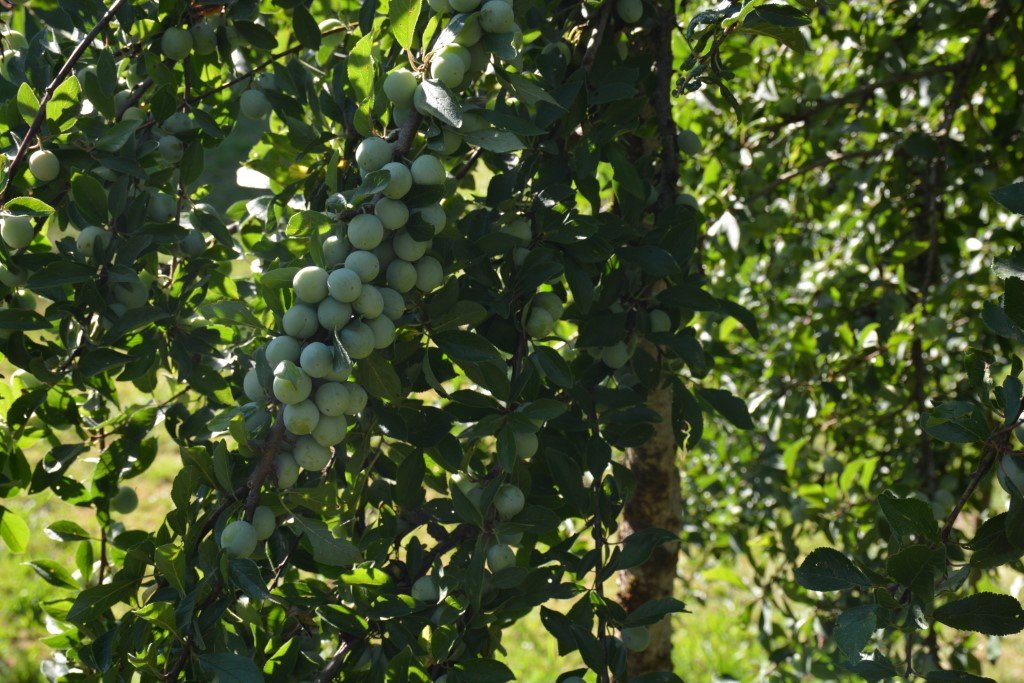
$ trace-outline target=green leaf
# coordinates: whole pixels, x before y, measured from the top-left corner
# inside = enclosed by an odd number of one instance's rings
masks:
[[[358,131],[364,136],[372,133],[368,114],[373,110],[374,100],[374,88],[376,72],[373,55],[373,49],[377,42],[374,33],[366,33],[351,50],[346,61],[346,73],[352,91],[351,95],[353,100],[358,103],[360,116],[356,117],[355,124]]]
[[[663,529],[652,527],[644,529],[627,536],[623,544],[623,550],[618,560],[617,565],[619,569],[627,569],[639,566],[646,562],[656,547],[663,544],[680,540],[675,534]]]
[[[877,626],[877,609],[875,605],[859,605],[846,610],[838,617],[833,636],[840,650],[850,659],[855,659],[869,642]]]
[[[316,50],[320,47],[322,38],[320,29],[316,21],[312,16],[304,4],[297,4],[292,7],[293,16],[292,14],[293,29],[298,40],[303,46],[312,50]]]
[[[845,663],[847,669],[861,676],[866,680],[871,682],[878,681],[898,675],[896,669],[891,660],[879,651],[875,650],[871,655],[861,655],[860,659],[854,662]]]
[[[34,197],[17,197],[10,200],[5,204],[4,209],[7,212],[16,215],[27,215],[35,217],[42,217],[51,215],[55,210],[52,206]]]
[[[424,79],[421,84],[423,99],[421,106],[430,114],[450,126],[460,128],[463,124],[463,109],[461,104],[452,92],[437,80]]]
[[[890,556],[886,563],[886,573],[900,584],[907,587],[918,600],[927,605],[931,603],[935,592],[935,577],[946,568],[945,552],[942,548],[934,549],[922,543],[908,547]]]
[[[948,670],[935,670],[927,673],[925,677],[926,681],[942,683],[998,683],[993,679],[960,671]]]
[[[40,102],[27,82],[22,82],[18,90],[16,98],[18,109],[25,122],[31,124],[40,109]]]
[[[142,122],[138,120],[127,120],[116,123],[108,129],[103,135],[93,146],[98,150],[108,152],[115,152],[119,150],[131,139],[135,132]]]
[[[687,612],[685,604],[677,599],[669,597],[649,600],[629,614],[623,623],[625,627],[651,625],[656,623],[668,614]]]
[[[89,221],[100,226],[107,222],[108,214],[108,200],[106,192],[100,182],[91,176],[83,174],[76,174],[71,180],[71,193],[76,206]]]
[[[77,590],[79,587],[68,570],[58,563],[52,560],[44,559],[38,559],[24,563],[29,566],[41,577],[52,585],[59,587]]]
[[[295,515],[293,519],[295,526],[307,539],[312,550],[315,561],[321,564],[338,567],[350,566],[360,561],[363,557],[355,545],[345,538],[337,538],[328,529],[325,523],[316,519],[310,519]]]
[[[524,149],[526,146],[518,136],[511,132],[488,129],[462,133],[462,137],[469,145],[482,148],[495,153],[508,153]]]
[[[997,189],[992,192],[992,197],[1000,204],[1008,210],[1019,215],[1024,215],[1024,182],[1017,182]]]
[[[505,664],[493,659],[476,659],[459,663],[450,671],[449,677],[464,683],[503,683],[516,679],[513,673]]]
[[[914,498],[899,498],[890,491],[885,491],[879,498],[879,505],[884,516],[895,534],[901,538],[918,542],[939,540],[939,530],[930,505],[924,501]]]
[[[710,389],[700,388],[696,390],[698,396],[709,404],[714,410],[740,429],[753,429],[754,425],[745,403],[730,392],[722,389]]]
[[[50,323],[40,315],[34,311],[5,308],[0,310],[0,330],[14,330],[27,331],[50,328]]]
[[[171,543],[156,547],[154,555],[155,566],[161,574],[183,597],[188,591],[184,549],[179,545]]]
[[[82,88],[76,76],[72,74],[67,77],[54,91],[53,95],[46,105],[46,118],[48,123],[58,129],[66,129],[72,124],[80,109]]]
[[[229,573],[234,583],[247,596],[253,599],[260,600],[269,598],[270,594],[266,585],[266,581],[263,577],[257,564],[251,560],[242,558],[229,559]]]
[[[274,50],[277,46],[277,41],[273,33],[267,28],[259,24],[249,21],[241,21],[237,20],[232,22],[232,25],[238,32],[244,40],[254,47],[264,50]]]
[[[13,553],[23,553],[27,548],[29,537],[29,528],[25,521],[18,515],[12,511],[4,507],[0,506],[0,536],[8,548]]]
[[[1024,627],[1024,610],[1018,600],[1008,595],[983,592],[947,603],[934,611],[934,617],[938,622],[960,630],[973,631],[989,635],[1004,636],[1020,632]]]
[[[871,584],[867,577],[844,555],[835,549],[822,547],[812,551],[795,572],[795,577],[798,584],[806,589],[818,591],[826,591],[845,590],[857,587],[862,588],[868,588]]]
[[[67,620],[76,624],[85,624],[118,603],[125,602],[137,591],[138,579],[129,579],[127,580],[116,580],[110,583],[88,588],[79,594],[67,614]]]
[[[320,212],[314,211],[301,211],[291,216],[288,222],[286,230],[287,235],[295,237],[307,237],[315,235],[324,228],[330,228],[330,221],[326,215]]]
[[[236,300],[225,300],[206,303],[199,307],[199,312],[208,319],[239,327],[247,327],[264,332],[267,328],[254,315],[248,303]]]
[[[214,680],[220,683],[262,683],[264,679],[263,674],[251,656],[245,656],[229,653],[206,653],[198,656],[201,668],[208,677],[208,680]]]
[[[458,330],[450,330],[437,333],[431,337],[440,350],[454,360],[466,362],[477,362],[501,359],[501,354],[491,343],[479,335],[470,332]]]
[[[71,261],[60,260],[49,263],[30,275],[27,284],[29,288],[37,290],[87,282],[95,276],[96,272],[95,268],[85,264]]]
[[[624,262],[633,263],[641,269],[644,275],[655,278],[663,278],[676,274],[680,271],[679,266],[670,253],[660,247],[648,245],[633,247],[629,247],[619,250],[619,256]]]
[[[554,385],[561,388],[571,388],[574,383],[573,375],[568,364],[557,351],[549,347],[539,345],[535,345],[534,350],[530,357],[532,361],[540,372]]]
[[[377,398],[386,399],[393,402],[402,399],[402,387],[401,382],[390,361],[375,352],[368,357],[360,360],[356,363],[354,374],[356,379],[370,395]]]
[[[391,23],[391,32],[395,39],[404,49],[409,50],[413,48],[416,37],[416,26],[421,12],[422,0],[391,0],[389,5],[388,16]]]
[[[952,401],[941,404],[931,411],[923,414],[921,418],[921,427],[928,434],[934,438],[950,443],[971,443],[985,441],[989,435],[989,428],[983,411],[980,406],[966,401]]]
[[[63,542],[85,540],[92,538],[86,530],[76,523],[68,520],[61,520],[50,525],[44,532],[48,537],[54,540]]]

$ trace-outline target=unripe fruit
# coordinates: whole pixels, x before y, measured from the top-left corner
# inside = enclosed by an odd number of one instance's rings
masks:
[[[413,177],[409,168],[400,162],[389,162],[381,168],[390,173],[391,178],[387,187],[382,191],[385,197],[392,199],[399,199],[406,195],[412,187]]]
[[[352,316],[352,308],[350,304],[338,301],[332,297],[329,297],[320,303],[317,309],[317,318],[320,325],[327,330],[332,331],[342,328],[348,323]]]
[[[377,202],[374,208],[374,215],[378,218],[385,229],[390,230],[396,230],[406,225],[410,215],[409,209],[404,202],[384,197]]]
[[[626,648],[629,650],[637,652],[645,650],[650,645],[650,634],[647,626],[639,626],[625,628],[621,630],[621,639]]]
[[[536,434],[527,432],[516,432],[514,436],[517,458],[526,459],[531,457],[538,451],[539,440]]]
[[[479,7],[481,0],[448,0],[453,10],[460,13],[471,12]]]
[[[396,107],[392,109],[392,126],[403,126],[410,118],[413,112],[413,107]]]
[[[419,185],[440,185],[444,183],[446,179],[446,173],[444,168],[440,161],[432,155],[426,154],[422,154],[413,161],[410,169],[413,181]]]
[[[353,309],[366,318],[375,318],[381,315],[383,311],[383,298],[379,291],[374,287],[370,285],[365,285],[362,289],[359,297],[353,304]]]
[[[666,312],[659,309],[654,309],[649,312],[650,329],[652,333],[656,333],[669,332],[671,329],[671,320],[669,316]]]
[[[384,315],[366,320],[365,324],[373,331],[375,349],[383,349],[389,347],[394,341],[396,334],[395,326],[391,319]]]
[[[387,74],[383,83],[383,90],[386,96],[396,107],[407,108],[412,106],[413,95],[418,84],[415,74],[406,68],[399,68]]]
[[[328,274],[326,270],[317,266],[307,266],[298,271],[293,278],[293,288],[298,299],[309,304],[319,304],[328,294]]]
[[[482,36],[482,30],[478,21],[470,17],[465,23],[453,42],[459,45],[470,47],[478,43]],[[471,0],[478,5],[480,0]]]
[[[512,518],[519,514],[525,507],[525,497],[522,491],[516,486],[509,484],[503,484],[497,491],[493,500],[493,504],[500,520],[507,520]]]
[[[193,257],[201,255],[206,249],[206,243],[203,234],[200,230],[192,228],[187,230],[186,234],[179,243],[179,247],[186,256]]]
[[[322,35],[321,46],[333,49],[342,43],[345,37],[344,29],[346,25],[338,19],[330,18],[319,22],[318,27]]]
[[[11,270],[9,267],[0,265],[0,283],[12,289],[22,285],[27,281],[28,275],[26,270],[22,269],[17,269]]]
[[[271,110],[270,102],[262,92],[254,89],[246,90],[240,97],[239,102],[239,112],[246,118],[258,120],[266,118],[269,114]]]
[[[192,50],[193,44],[193,39],[191,34],[186,30],[176,27],[171,27],[166,29],[161,39],[161,50],[166,57],[174,61],[180,61],[189,55]]]
[[[374,351],[374,344],[375,340],[372,331],[368,326],[361,322],[353,322],[344,328],[340,333],[341,342],[349,356],[353,359],[360,359],[368,357]]]
[[[336,267],[342,265],[349,252],[349,246],[346,240],[336,235],[330,235],[324,241],[322,246],[326,263],[328,267]]]
[[[194,51],[200,55],[206,55],[213,54],[217,50],[216,29],[209,21],[200,21],[191,27],[190,32],[193,39],[193,43]]]
[[[367,393],[363,387],[356,383],[350,383],[346,385],[349,392],[349,407],[345,414],[354,415],[361,413],[365,408],[368,402],[368,397]]]
[[[244,377],[243,382],[243,391],[246,397],[251,401],[258,403],[266,402],[269,397],[261,384],[259,380],[258,374],[255,368],[250,368]]]
[[[252,523],[255,530],[257,539],[260,541],[265,540],[271,536],[275,530],[276,526],[276,519],[274,513],[269,507],[260,505],[254,509]]]
[[[613,345],[605,347],[601,351],[601,359],[604,364],[613,369],[618,369],[624,366],[629,361],[630,355],[628,347],[625,342],[619,342]]]
[[[175,198],[164,192],[155,192],[150,196],[147,208],[147,217],[151,220],[160,223],[170,222],[177,214],[177,204]]]
[[[540,292],[533,298],[532,305],[533,309],[541,308],[549,313],[554,320],[560,319],[563,312],[563,306],[562,302],[557,295],[552,292]]]
[[[384,302],[384,315],[393,321],[397,321],[404,313],[406,304],[405,300],[399,292],[389,287],[381,287],[379,289],[382,295]]]
[[[518,219],[500,228],[500,231],[513,237],[525,243],[529,243],[533,238],[531,226],[530,222],[524,219]]]
[[[440,234],[443,230],[447,221],[447,216],[443,208],[440,204],[435,203],[424,207],[417,210],[416,214],[432,227],[434,235]]]
[[[434,290],[441,286],[444,278],[444,273],[441,264],[434,258],[430,256],[425,256],[415,264],[416,278],[416,288],[423,292],[429,292]]]
[[[486,562],[488,567],[492,573],[496,573],[513,566],[516,560],[514,550],[506,544],[496,543],[489,548],[487,552]]]
[[[356,150],[355,155],[356,162],[363,174],[367,174],[379,170],[387,163],[391,161],[393,152],[391,144],[379,137],[370,137],[361,141]]]
[[[382,243],[373,249],[372,253],[377,257],[380,268],[386,271],[386,267],[395,259],[394,251],[390,241],[382,241]]]
[[[462,146],[462,137],[457,133],[447,128],[442,130],[441,149],[441,154],[448,156],[452,155]]]
[[[300,345],[299,341],[288,335],[281,335],[271,340],[267,345],[265,351],[266,360],[270,367],[276,369],[281,362],[288,361],[294,363],[298,362],[300,353]]]
[[[257,533],[252,524],[243,520],[237,520],[227,525],[222,532],[220,539],[221,548],[230,555],[236,557],[248,557],[255,551],[257,544]]]
[[[439,14],[447,14],[452,12],[452,7],[449,0],[428,0],[428,3],[435,12]]]
[[[441,53],[433,58],[430,65],[430,72],[432,78],[441,82],[450,88],[455,88],[459,86],[465,77],[466,66],[462,59],[454,55]]]
[[[314,335],[318,330],[317,310],[312,306],[304,304],[296,304],[287,310],[282,318],[282,328],[287,335],[300,339],[305,339]]]
[[[548,336],[554,330],[555,324],[555,320],[545,308],[535,307],[531,309],[526,321],[525,330],[530,336],[538,338]]]
[[[331,297],[339,302],[348,303],[355,302],[358,298],[363,286],[363,282],[358,272],[348,268],[341,268],[331,272],[327,279],[328,289]]]
[[[312,400],[307,399],[297,403],[285,405],[283,412],[283,422],[288,431],[297,435],[310,435],[316,427],[320,419],[320,413],[316,405]]]
[[[643,17],[643,5],[641,0],[616,0],[615,11],[623,21],[628,24],[632,24],[637,22]]]
[[[128,309],[141,308],[148,300],[149,289],[147,285],[140,280],[132,280],[132,281],[116,283],[113,288],[113,292],[116,300]]]
[[[300,355],[300,366],[304,372],[312,378],[323,378],[329,373],[333,366],[334,361],[332,348],[320,342],[312,342],[303,349]]]
[[[347,362],[341,362],[331,368],[331,370],[323,379],[328,381],[337,382],[343,382],[348,379],[352,367]]]
[[[418,602],[433,604],[437,603],[440,597],[440,592],[436,581],[433,577],[427,576],[422,576],[413,583],[410,593],[411,597]]]
[[[327,448],[333,447],[343,442],[346,436],[348,424],[345,416],[322,416],[312,434],[312,438],[321,446]]]
[[[140,121],[144,121],[147,117],[147,113],[142,109],[136,106],[131,106],[124,110],[121,115],[121,119],[125,121],[131,121],[135,120]]]
[[[96,251],[105,249],[109,244],[112,237],[109,232],[97,226],[88,226],[79,233],[76,239],[76,247],[80,253],[87,257],[91,257],[95,255]]]
[[[345,414],[350,404],[350,394],[348,388],[344,384],[337,382],[330,382],[322,385],[317,389],[315,396],[315,402],[322,415],[328,417],[337,417]]]
[[[21,51],[28,48],[28,41],[21,32],[11,29],[7,26],[3,26],[0,30],[0,44],[8,48],[13,51]]]
[[[0,218],[0,238],[12,249],[21,249],[28,246],[34,240],[34,231],[32,223],[32,219],[28,216],[18,215],[19,216],[10,215]]]
[[[406,231],[400,231],[395,234],[392,242],[392,246],[396,255],[400,258],[406,261],[413,262],[417,261],[424,256],[431,243],[417,241]]]
[[[183,112],[176,112],[167,118],[161,125],[164,131],[170,134],[176,135],[191,131],[196,128],[196,124],[189,115]]]
[[[386,277],[388,285],[398,292],[404,293],[410,291],[416,286],[417,278],[417,268],[412,264],[406,261],[400,259],[396,259],[389,265],[386,273]]]
[[[110,507],[112,511],[122,514],[126,514],[130,513],[136,509],[138,504],[138,498],[134,489],[128,486],[121,486],[115,495],[111,498]]]
[[[446,57],[458,57],[463,64],[464,68],[468,73],[472,61],[472,57],[469,49],[457,44],[453,43],[446,46],[441,50],[440,55],[444,55]]]
[[[512,31],[515,21],[512,7],[504,0],[488,0],[483,5],[480,11],[480,26],[483,31],[489,33],[507,33]]]
[[[347,237],[352,246],[358,249],[371,250],[380,244],[383,238],[384,230],[382,223],[376,216],[368,214],[359,214],[350,220],[347,231]]]
[[[297,439],[294,449],[293,456],[297,464],[305,470],[316,471],[320,471],[324,469],[330,461],[331,453],[330,449],[318,443],[312,437],[304,436]]]
[[[172,163],[176,163],[182,159],[184,152],[184,148],[182,142],[175,136],[168,135],[160,138],[158,142],[158,152],[164,160]]]
[[[60,169],[60,163],[56,156],[52,151],[46,150],[38,150],[33,152],[29,159],[29,169],[33,176],[40,182],[49,182],[55,179],[59,175]]]
[[[367,283],[372,281],[376,278],[380,271],[380,263],[377,257],[371,252],[363,250],[359,250],[351,252],[345,261],[345,268],[356,272],[362,283]]]
[[[307,399],[312,391],[312,385],[311,378],[291,361],[283,361],[275,368],[275,377],[273,381],[273,393],[280,402],[286,404],[297,404]]]
[[[288,453],[283,452],[276,455],[274,464],[276,477],[278,485],[283,488],[288,488],[295,484],[299,475],[299,467],[292,455]]]

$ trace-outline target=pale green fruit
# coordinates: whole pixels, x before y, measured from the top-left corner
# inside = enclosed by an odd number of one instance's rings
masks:
[[[625,628],[621,630],[621,639],[624,645],[628,650],[637,652],[645,650],[650,645],[650,634],[647,626],[638,626]]]
[[[298,403],[284,405],[283,416],[284,424],[288,431],[297,435],[307,435],[312,433],[320,420],[320,413],[316,405],[312,400],[307,399]]]
[[[174,197],[164,192],[155,192],[150,196],[147,208],[147,217],[155,222],[164,223],[171,221],[177,214],[177,203]]]
[[[312,436],[318,445],[327,448],[333,447],[342,443],[345,439],[348,425],[345,416],[322,416],[317,426],[312,432]]]
[[[200,55],[206,55],[213,54],[217,50],[216,29],[210,21],[200,21],[192,26],[190,30],[193,40],[194,51]]]
[[[339,382],[331,382],[321,385],[317,390],[315,396],[316,405],[323,416],[332,417],[337,417],[345,414],[350,404],[350,394],[346,385]]]
[[[334,382],[343,382],[348,379],[351,372],[351,366],[346,362],[339,358],[339,361],[323,379]]]
[[[239,101],[239,111],[245,118],[258,120],[266,118],[269,114],[271,110],[270,102],[262,92],[254,89],[250,89],[241,94]]]
[[[29,169],[33,176],[40,182],[49,182],[55,179],[59,175],[60,169],[60,163],[55,154],[49,150],[37,150],[30,155],[29,160]]]
[[[130,513],[136,509],[138,504],[138,498],[134,489],[128,486],[121,486],[115,495],[111,498],[110,507],[112,511],[122,514],[126,514]]]
[[[515,23],[513,10],[511,6],[503,0],[488,0],[483,5],[480,11],[480,26],[483,31],[489,33],[506,33],[511,32]]]
[[[618,369],[624,366],[629,361],[630,355],[628,345],[624,342],[618,342],[616,344],[602,348],[600,356],[602,362],[610,368],[614,369]]]
[[[389,287],[381,287],[379,289],[384,300],[384,315],[393,321],[397,321],[405,312],[406,303],[404,297],[397,291]]]
[[[390,173],[391,178],[387,187],[382,191],[385,197],[392,199],[399,199],[406,195],[412,187],[413,181],[413,177],[408,167],[404,164],[400,162],[389,162],[381,168]]]
[[[342,328],[348,323],[352,316],[352,308],[350,304],[338,301],[332,297],[329,297],[320,303],[317,309],[317,318],[320,325],[325,329],[332,331]]]
[[[193,39],[191,34],[186,30],[176,27],[169,27],[165,31],[161,39],[161,49],[164,55],[169,59],[175,61],[180,61],[186,57],[191,53],[193,46]]]
[[[424,256],[431,243],[429,242],[421,242],[414,239],[408,232],[403,230],[396,233],[391,244],[397,257],[406,261],[413,262],[417,261]]]
[[[403,126],[409,119],[414,111],[413,107],[406,108],[404,107],[396,107],[392,109],[392,126]]]
[[[446,55],[442,53],[436,56],[431,60],[430,69],[431,77],[441,82],[450,88],[455,88],[459,86],[465,77],[466,68],[462,59],[454,55]]]
[[[469,57],[468,74],[472,77],[481,73],[485,70],[490,59],[490,54],[483,44],[478,43],[469,48]]]
[[[255,508],[253,515],[252,524],[256,533],[257,540],[262,541],[270,537],[276,529],[276,518],[271,508],[262,505]]]
[[[452,7],[449,0],[427,0],[430,7],[438,14],[447,14],[452,12]]]
[[[525,243],[529,243],[533,238],[532,230],[530,222],[524,219],[518,219],[500,228],[501,232],[512,236]]]
[[[376,216],[368,214],[359,214],[349,222],[347,230],[347,237],[352,246],[358,249],[371,250],[380,244],[383,238],[384,230],[382,223]]]
[[[31,217],[19,215],[9,215],[0,218],[0,238],[12,249],[21,249],[27,247],[34,239],[34,230]]]
[[[95,255],[97,249],[102,250],[108,246],[112,238],[111,234],[107,231],[97,226],[88,226],[79,233],[76,239],[76,247],[81,254],[87,257],[91,257]]]
[[[459,45],[470,47],[478,43],[482,36],[482,30],[479,22],[473,15],[467,19],[459,33],[456,37],[454,42]],[[478,5],[480,0],[471,0]]]
[[[282,328],[287,335],[300,339],[306,339],[314,335],[318,330],[318,324],[317,309],[312,306],[304,304],[296,304],[287,310],[282,318]]]
[[[463,141],[461,136],[451,129],[445,128],[442,131],[442,136],[440,144],[442,154],[448,156],[452,155],[459,150]]]
[[[443,230],[447,221],[447,216],[441,204],[435,203],[421,208],[416,211],[417,215],[432,227],[434,235],[440,234]]]
[[[28,49],[28,41],[22,33],[5,26],[0,29],[0,42],[12,51],[21,51]]]
[[[374,287],[370,285],[365,285],[362,289],[359,297],[353,304],[353,309],[366,318],[375,318],[379,316],[383,313],[383,298],[380,292]]]
[[[227,525],[221,533],[220,542],[221,548],[230,555],[236,557],[248,557],[254,552],[257,546],[257,533],[252,524],[243,520],[237,520]]]
[[[25,291],[11,296],[9,302],[9,308],[16,310],[35,310],[37,307],[37,299],[33,293]]]
[[[641,0],[616,0],[615,11],[623,21],[628,24],[632,24],[637,22],[643,17],[643,5]]]
[[[300,355],[300,366],[302,370],[312,378],[323,378],[330,372],[334,364],[333,351],[331,347],[319,342],[312,342],[303,349]]]
[[[458,129],[460,133],[465,133],[478,132],[489,127],[489,123],[479,114],[473,111],[464,113],[462,125]]]
[[[396,107],[407,108],[412,106],[413,95],[418,84],[418,80],[413,72],[405,68],[399,68],[387,74],[383,83],[383,90],[386,96]]]
[[[331,297],[339,302],[348,303],[354,302],[358,298],[363,286],[363,282],[358,272],[346,267],[344,267],[331,272],[327,279],[328,289]]]
[[[385,240],[371,251],[377,257],[380,268],[386,272],[387,267],[395,258],[394,251],[390,241]]]
[[[12,269],[6,266],[0,265],[0,283],[12,289],[27,283],[28,274],[25,269]]]
[[[510,546],[500,543],[496,543],[489,548],[487,552],[486,562],[488,568],[493,574],[515,565],[516,560],[514,551]]]
[[[317,266],[308,266],[301,269],[294,275],[292,283],[297,298],[301,301],[311,304],[319,304],[328,294],[328,274],[326,270]]]
[[[298,362],[301,348],[299,340],[287,335],[281,335],[271,340],[267,345],[265,351],[266,360],[270,367],[276,369],[279,364],[284,361],[289,361],[293,363]]]
[[[351,323],[343,329],[340,333],[341,342],[349,356],[353,359],[359,359],[368,357],[374,351],[374,344],[375,340],[371,329],[363,323],[358,321]]]
[[[191,131],[196,128],[196,124],[189,115],[183,112],[176,112],[170,116],[162,123],[161,127],[168,133],[173,135],[177,135]]]
[[[392,160],[393,151],[390,143],[380,137],[370,137],[361,141],[356,150],[355,157],[356,162],[363,174],[367,174],[381,169],[384,165]]]
[[[516,432],[514,435],[516,454],[518,458],[527,459],[533,456],[537,452],[539,444],[539,440],[536,434],[527,432]]]
[[[417,269],[413,264],[400,259],[395,259],[388,267],[386,273],[386,277],[388,285],[398,292],[403,293],[411,291],[416,285],[417,279]]]
[[[172,163],[178,162],[182,159],[184,152],[184,147],[180,139],[170,134],[159,139],[157,148],[160,155],[165,161]]]
[[[495,532],[495,536],[498,541],[514,547],[521,544],[523,537],[523,532],[500,532],[496,530]]]
[[[194,257],[200,255],[206,251],[206,242],[203,234],[199,229],[192,228],[187,230],[186,234],[179,243],[179,247],[186,256]]]
[[[373,332],[375,349],[383,349],[389,347],[394,341],[396,334],[395,326],[391,319],[386,316],[383,315],[366,320],[365,323]]]
[[[654,309],[649,312],[650,329],[652,333],[658,333],[669,332],[671,329],[671,320],[669,316],[666,312],[659,309]]]
[[[453,43],[444,47],[439,54],[446,57],[458,57],[463,64],[464,70],[468,71],[472,61],[472,57],[469,49],[457,44]]]
[[[677,141],[681,151],[690,156],[694,156],[700,154],[703,148],[702,142],[697,134],[690,130],[680,130],[677,135]]]
[[[481,0],[449,0],[451,6],[454,11],[462,13],[471,12],[477,9],[480,5]]]
[[[290,453],[283,452],[276,455],[274,465],[277,482],[279,487],[288,488],[295,484],[299,475],[299,467],[294,458]]]
[[[446,172],[443,165],[435,156],[427,154],[422,154],[413,161],[410,169],[413,181],[419,185],[440,185],[444,183],[446,179]]]
[[[361,413],[365,409],[368,402],[368,395],[361,385],[353,382],[346,385],[349,391],[349,407],[345,414],[354,415]]]
[[[321,43],[321,47],[326,47],[332,50],[340,45],[344,40],[346,33],[345,28],[345,24],[338,19],[334,18],[329,18],[319,22],[318,27],[322,35]]]
[[[363,250],[359,250],[351,252],[345,261],[345,268],[356,272],[362,283],[367,283],[372,281],[376,278],[380,271],[380,263],[377,257],[371,252]]]
[[[125,121],[145,121],[147,117],[147,113],[142,109],[136,106],[132,106],[124,110],[121,115],[121,119]]]
[[[436,604],[440,598],[440,592],[436,581],[433,577],[427,576],[423,576],[416,580],[411,587],[410,595],[415,601],[425,603]]]
[[[548,312],[554,321],[560,319],[563,312],[563,306],[562,302],[557,295],[552,292],[541,292],[536,295],[532,302],[533,309],[540,308]]]
[[[502,520],[507,520],[512,518],[519,514],[525,507],[525,497],[522,491],[517,487],[511,484],[503,484],[497,491],[493,500],[493,504],[498,516]]]
[[[349,245],[345,239],[336,235],[331,235],[326,238],[323,243],[323,250],[326,263],[328,267],[336,267],[342,265],[349,252]]]
[[[299,438],[296,442],[293,453],[296,462],[301,468],[311,471],[321,471],[326,467],[330,460],[331,456],[331,452],[330,448],[323,446],[310,436],[304,436]]]
[[[121,282],[114,285],[113,291],[115,299],[129,309],[139,308],[146,304],[148,300],[149,290],[148,285],[139,280],[134,280],[126,282]]]
[[[374,208],[374,215],[378,218],[385,229],[390,230],[396,230],[406,225],[409,219],[410,213],[408,208],[404,202],[384,197],[377,202]]]
[[[527,318],[525,326],[525,330],[531,337],[540,338],[550,335],[554,329],[555,325],[555,320],[545,308],[533,307]]]
[[[282,403],[289,405],[300,403],[308,398],[312,390],[312,383],[311,378],[291,361],[286,360],[278,364],[275,369],[275,377],[273,381],[273,392],[276,398]]]
[[[440,287],[444,279],[444,272],[440,263],[434,258],[430,256],[425,256],[415,264],[416,276],[416,288],[423,292],[430,292]]]
[[[255,368],[250,368],[244,377],[243,382],[243,391],[246,397],[251,401],[258,403],[266,402],[269,397],[263,387],[259,380],[258,374]]]

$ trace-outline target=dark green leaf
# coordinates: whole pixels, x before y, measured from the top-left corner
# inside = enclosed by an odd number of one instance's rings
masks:
[[[1024,610],[1018,600],[1008,595],[983,592],[944,604],[935,610],[934,617],[938,622],[959,630],[974,631],[988,635],[1004,636],[1020,632],[1024,627]]]
[[[795,572],[795,577],[798,584],[810,590],[823,591],[848,590],[855,587],[868,588],[871,584],[867,577],[844,555],[836,550],[829,548],[818,548],[810,553],[801,565]]]

